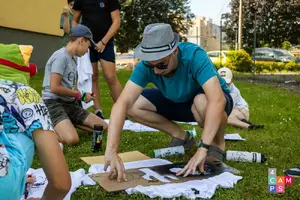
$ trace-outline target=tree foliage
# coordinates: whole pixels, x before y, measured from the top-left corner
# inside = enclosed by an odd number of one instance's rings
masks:
[[[116,37],[115,42],[119,52],[126,52],[130,49],[135,48],[137,44],[139,44],[142,38],[142,34],[144,29],[148,24],[155,23],[167,23],[171,25],[174,31],[181,35],[185,34],[192,25],[191,19],[195,17],[194,16],[190,9],[189,4],[189,0],[123,0],[120,1],[122,7],[121,10],[121,26]]]
[[[284,41],[282,44],[282,48],[288,50],[290,50],[292,48],[292,44],[288,41]]]
[[[280,47],[284,41],[288,41],[293,44],[300,44],[300,36],[299,32],[300,28],[300,3],[296,0],[243,0],[243,15],[242,38],[243,48],[250,49],[254,47],[254,32],[256,26],[256,47],[260,47],[268,43],[270,47]],[[231,45],[234,45],[236,40],[236,35],[238,27],[239,11],[239,0],[231,0],[230,5],[231,9],[231,13],[227,13],[225,16],[224,31],[226,32],[228,41]]]

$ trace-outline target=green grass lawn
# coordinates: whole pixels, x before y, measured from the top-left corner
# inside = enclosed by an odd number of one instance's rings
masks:
[[[236,185],[234,189],[218,189],[215,194],[214,199],[230,200],[235,199],[292,199],[290,200],[300,199],[300,179],[293,179],[293,185],[286,186],[284,194],[272,194],[268,193],[268,168],[277,168],[277,176],[283,176],[283,170],[300,164],[300,158],[299,154],[300,146],[300,134],[299,130],[300,118],[300,96],[280,89],[258,84],[253,84],[245,82],[235,82],[236,86],[240,89],[242,95],[250,105],[250,118],[252,122],[266,125],[264,130],[251,131],[238,129],[229,126],[226,131],[228,133],[234,133],[238,132],[247,141],[235,142],[227,142],[225,147],[229,150],[254,151],[263,153],[267,156],[268,160],[266,164],[226,162],[229,165],[242,171],[243,179]],[[161,132],[152,132],[136,133],[128,131],[124,131],[121,138],[120,152],[124,152],[136,150],[152,157],[154,149],[167,147],[170,141],[170,137]],[[80,135],[80,144],[72,146],[65,146],[64,153],[71,172],[83,167],[87,172],[89,167],[79,158],[83,156],[103,155],[104,152],[94,154],[91,151],[91,136],[82,132]],[[141,195],[128,195],[124,192],[108,193],[99,186],[82,186],[72,195],[72,199],[86,199],[90,200],[109,199],[147,199],[147,196]],[[113,103],[107,85],[102,75],[99,82],[101,90],[101,105],[105,115],[108,119]],[[41,89],[43,74],[40,74],[31,81],[31,85],[40,93]],[[123,86],[130,76],[130,72],[124,71],[119,71],[118,76]],[[171,161],[187,161],[193,153],[196,148],[192,151],[188,151],[184,157],[180,158],[170,158]],[[40,164],[36,156],[32,168],[39,168]],[[192,130],[192,126],[185,125],[184,128]],[[197,131],[201,133],[201,129],[197,127]]]

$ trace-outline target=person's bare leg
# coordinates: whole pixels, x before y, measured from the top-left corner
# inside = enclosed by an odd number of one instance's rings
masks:
[[[70,144],[75,144],[79,142],[79,137],[75,128],[72,123],[69,119],[65,119],[57,124],[54,128],[54,129],[58,136],[61,143],[69,145]]]
[[[94,106],[95,110],[101,110],[100,101],[100,89],[98,84],[99,80],[99,73],[98,66],[98,62],[93,62],[95,63],[92,63],[93,70],[92,81],[92,92],[94,93],[95,97],[94,102]]]
[[[194,114],[194,116],[200,127],[203,127],[205,121],[205,117],[207,105],[207,99],[205,95],[206,94],[199,94],[194,98],[194,102],[192,111]],[[216,146],[222,150],[225,150],[225,141],[224,137],[227,121],[227,116],[225,112],[224,110],[220,126],[214,139],[211,145],[214,146]]]
[[[241,109],[238,110],[243,114],[244,120],[245,118],[248,122],[249,120],[250,115],[249,110],[244,109],[246,108],[241,108]]]
[[[84,119],[83,125],[87,126],[93,129],[95,124],[99,124],[103,126],[103,130],[106,131],[108,127],[107,123],[103,120],[94,114],[92,113],[91,112],[85,120]]]
[[[241,109],[235,108],[234,107],[231,113],[232,115],[233,113],[236,117],[237,118],[241,120],[245,119],[248,120],[244,113],[239,110]]]
[[[71,180],[69,170],[62,151],[60,147],[54,132],[50,131],[45,131],[41,129],[36,129],[32,134],[42,167],[48,180],[48,184],[41,199],[42,200],[60,200],[64,198],[70,190],[71,184]]]
[[[131,108],[129,110],[127,113],[128,116],[134,120],[140,123],[153,128],[157,129],[166,133],[173,137],[175,137],[184,140],[186,136],[186,131],[179,126],[175,123],[160,115],[156,113],[156,107],[147,99],[143,96],[141,95]]]
[[[247,129],[250,125],[240,120],[245,119],[247,120],[244,114],[237,109],[233,109],[229,117],[228,118],[228,122],[227,122],[228,124],[236,127],[241,128]]]
[[[213,144],[218,147],[222,150],[224,151],[225,149],[225,138],[224,140],[225,130],[227,125],[227,121],[228,119],[227,115],[224,110],[221,123],[215,138],[213,141]]]
[[[198,124],[200,127],[201,128],[205,127],[204,126],[204,123],[205,115],[203,116],[200,115],[203,114],[199,112],[196,108],[195,104],[193,104],[191,110],[194,116],[195,120]],[[203,111],[204,113],[206,112],[204,111]]]
[[[231,125],[235,127],[246,129],[249,129],[247,128],[251,125],[239,120],[236,116],[232,116],[230,115],[228,119],[228,125]]]
[[[122,87],[117,77],[116,71],[116,67],[115,63],[103,60],[104,59],[100,59],[101,65],[103,71],[104,77],[109,87],[110,91],[110,93],[114,102],[116,102],[122,91]]]

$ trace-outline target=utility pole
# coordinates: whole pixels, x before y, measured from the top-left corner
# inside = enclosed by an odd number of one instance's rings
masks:
[[[239,30],[238,45],[238,46],[239,51],[242,47],[242,0],[240,0],[239,11]]]
[[[254,51],[253,56],[254,54],[253,61],[254,59],[253,66],[253,70],[252,68],[253,76],[254,77],[256,69],[256,51],[255,53],[256,45],[256,35],[257,21],[256,12],[255,10],[255,14],[254,27],[254,41],[253,48],[254,46]]]
[[[235,28],[235,50],[238,50],[238,28]]]
[[[221,59],[222,53],[222,16],[221,14],[220,25],[220,52],[219,56],[220,64],[220,68],[222,68],[222,57]]]

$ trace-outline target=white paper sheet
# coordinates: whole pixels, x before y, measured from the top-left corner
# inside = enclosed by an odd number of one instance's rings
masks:
[[[238,133],[234,133],[232,134],[225,134],[224,136],[225,140],[242,141],[245,141],[247,139],[242,138]]]

